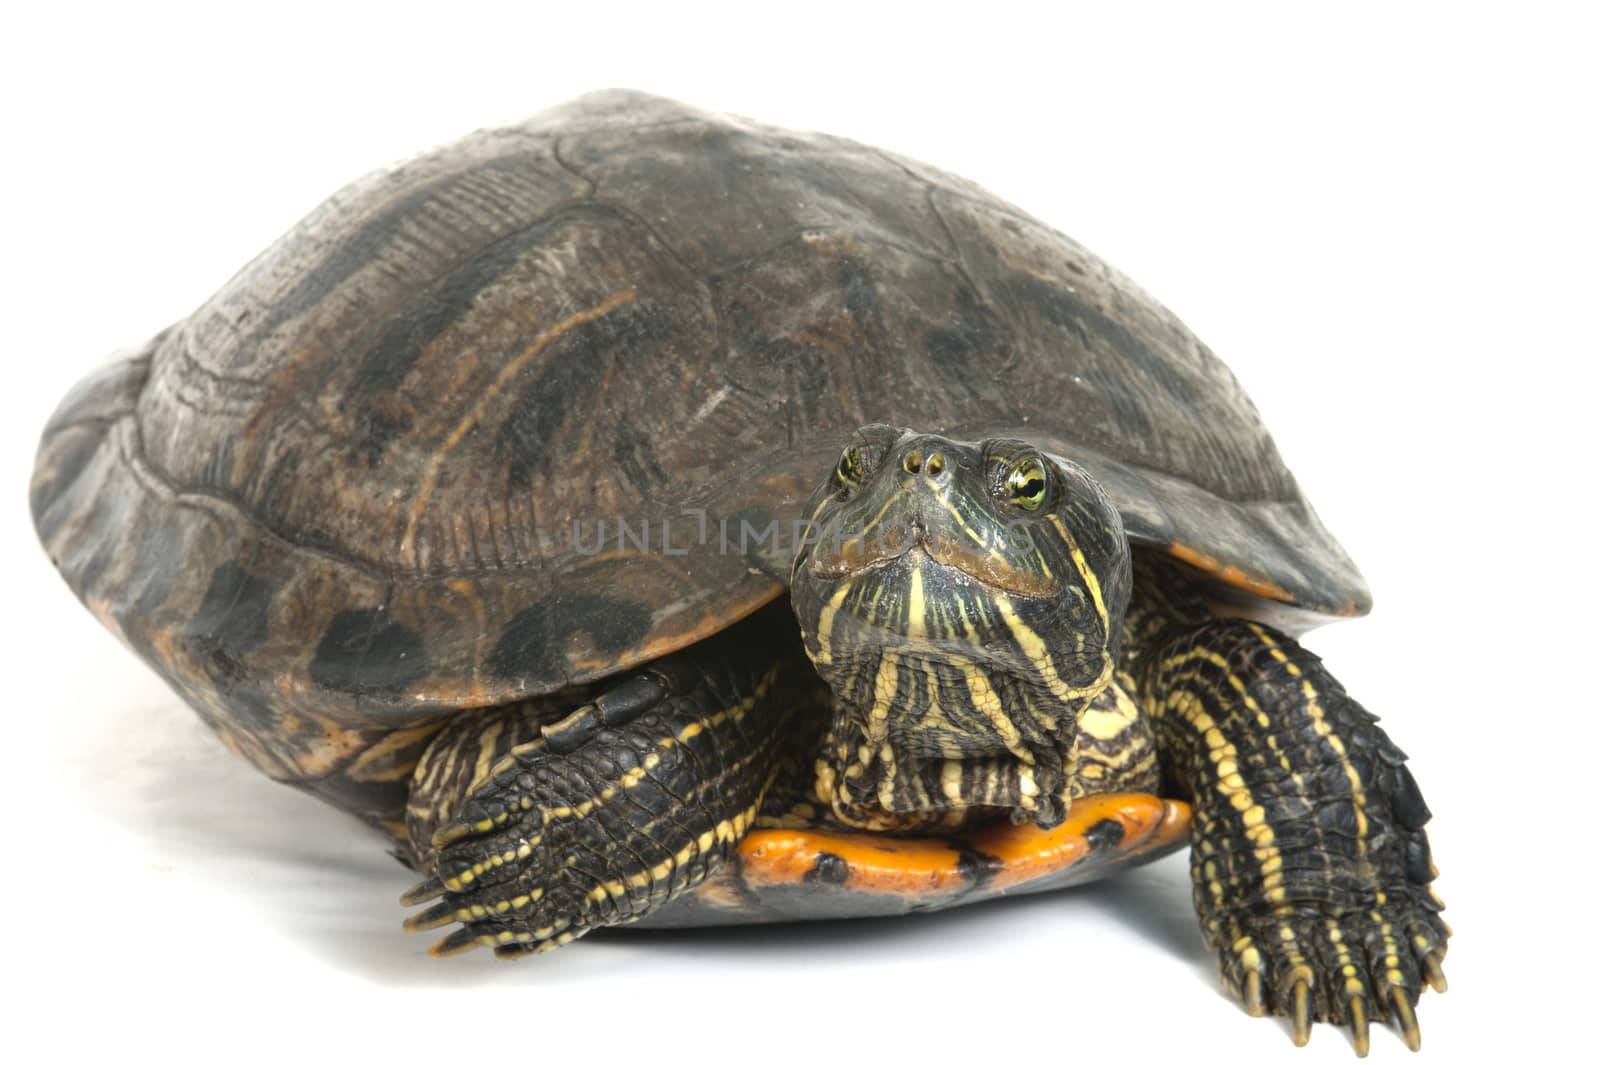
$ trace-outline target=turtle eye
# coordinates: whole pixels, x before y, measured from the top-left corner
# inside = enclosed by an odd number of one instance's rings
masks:
[[[865,474],[865,466],[860,448],[854,444],[844,448],[835,471],[835,476],[840,483],[847,486],[854,486],[859,485]]]
[[[1039,509],[1046,497],[1048,486],[1046,471],[1041,461],[1033,456],[1028,456],[1015,463],[1008,472],[1005,481],[1005,486],[1011,501],[1026,510],[1033,511]]]

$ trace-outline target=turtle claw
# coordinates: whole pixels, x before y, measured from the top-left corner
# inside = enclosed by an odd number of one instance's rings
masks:
[[[1246,973],[1244,986],[1243,999],[1247,1012],[1254,1017],[1264,1016],[1266,1012],[1261,975],[1259,971],[1252,969]]]
[[[1435,950],[1428,953],[1422,958],[1422,965],[1425,978],[1432,989],[1437,993],[1442,993],[1448,990],[1448,983],[1442,967],[1442,951]]]
[[[1392,1021],[1401,1039],[1414,1051],[1421,1046],[1415,1004],[1424,987],[1443,988],[1444,939],[1433,912],[1392,898],[1384,904],[1319,918],[1299,910],[1231,915],[1218,938],[1233,945],[1221,952],[1222,978],[1252,1016],[1273,1014],[1287,1018],[1294,1045],[1306,1046],[1316,1021],[1348,1026],[1356,1056],[1366,1057],[1370,1050],[1372,1025]]]
[[[471,829],[466,823],[458,821],[444,826],[433,833],[429,843],[436,849],[442,849],[447,846],[471,835]]]
[[[1365,1001],[1361,996],[1351,997],[1348,1008],[1355,1052],[1358,1057],[1365,1058],[1368,1054],[1370,1047],[1369,1022],[1366,1010]]]
[[[459,919],[460,910],[454,904],[447,902],[410,916],[403,922],[402,927],[409,932],[425,931],[442,927]]]
[[[1406,993],[1405,989],[1395,985],[1391,990],[1391,1011],[1400,1027],[1402,1036],[1408,1048],[1414,1052],[1419,1051],[1421,1047],[1420,1028],[1411,1002]]]
[[[446,892],[446,888],[438,878],[433,877],[416,885],[404,893],[400,898],[401,906],[415,906],[443,896]]]
[[[462,954],[484,945],[480,937],[469,927],[462,927],[432,945],[429,950],[431,957],[442,958]]]
[[[1304,1047],[1309,1041],[1312,1023],[1310,973],[1297,975],[1294,981],[1292,993],[1292,1039],[1297,1047]]]

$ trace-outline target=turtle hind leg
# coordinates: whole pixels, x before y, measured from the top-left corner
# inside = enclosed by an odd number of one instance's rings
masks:
[[[424,786],[426,771],[445,777],[439,763],[473,759],[473,769],[453,769],[474,779],[456,808],[415,823],[438,825],[427,839],[413,838],[416,849],[433,856],[434,876],[404,897],[410,904],[438,900],[405,923],[413,931],[461,924],[432,949],[439,956],[487,945],[506,957],[549,950],[601,926],[627,923],[645,916],[716,872],[752,825],[779,764],[789,718],[802,701],[792,698],[808,669],[796,638],[790,656],[761,622],[755,620],[616,681],[557,721],[524,720],[519,729],[540,732],[485,769],[477,763],[486,744],[461,742],[420,765],[416,785],[422,800],[450,804],[444,793]]]
[[[1449,934],[1429,884],[1435,875],[1423,827],[1430,815],[1401,752],[1311,653],[1274,629],[1235,620],[1219,620],[1171,633],[1146,658],[1143,688],[1168,770],[1195,805],[1191,866],[1196,902],[1207,942],[1218,951],[1223,980],[1252,1013],[1289,1016],[1296,1044],[1306,1042],[1313,1019],[1350,1025],[1357,1054],[1366,1055],[1370,1021],[1393,1020],[1413,1050],[1421,1044],[1413,1007],[1425,983],[1443,990],[1441,963]]]

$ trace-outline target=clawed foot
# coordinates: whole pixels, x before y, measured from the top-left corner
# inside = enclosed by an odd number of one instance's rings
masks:
[[[436,875],[401,897],[406,906],[443,899],[405,922],[406,930],[421,931],[459,922],[461,927],[430,948],[434,956],[445,956],[488,945],[504,958],[547,951],[576,939],[594,926],[626,918],[637,893],[619,889],[618,864],[630,861],[634,851],[619,852],[618,814],[606,803],[626,791],[629,802],[621,815],[661,797],[650,772],[661,767],[663,738],[671,728],[650,716],[685,678],[671,664],[623,680],[555,724],[543,726],[540,738],[513,749],[472,792],[457,817],[432,834],[431,846],[438,854]],[[653,727],[628,729],[642,722]]]
[[[436,876],[405,895],[407,905],[439,900],[404,925],[412,931],[462,924],[431,950],[440,956],[488,945],[501,957],[543,952],[569,942],[594,928],[635,921],[712,874],[749,827],[774,771],[772,750],[783,733],[785,713],[751,713],[770,681],[740,700],[737,686],[723,693],[658,669],[620,684],[510,753],[469,795],[457,816],[431,836],[438,855]]]
[[[401,897],[408,907],[440,899],[434,906],[405,920],[407,931],[429,930],[460,922],[462,926],[432,946],[430,953],[441,958],[487,945],[503,958],[543,952],[568,943],[590,929],[588,893],[576,881],[574,864],[557,857],[572,850],[560,844],[576,830],[550,806],[535,800],[537,766],[521,764],[514,755],[512,765],[480,788],[457,820],[436,832],[432,842],[440,851],[436,874]]]
[[[1305,907],[1284,906],[1281,913],[1244,916],[1232,923],[1236,936],[1220,955],[1223,982],[1241,999],[1251,1016],[1278,1015],[1290,1018],[1294,1042],[1302,1047],[1309,1040],[1313,1020],[1350,1026],[1356,1055],[1367,1056],[1371,1021],[1393,1021],[1410,1050],[1420,1050],[1421,1038],[1414,1007],[1425,983],[1440,993],[1447,988],[1442,966],[1448,932],[1430,905],[1387,900],[1369,912],[1322,916]]]

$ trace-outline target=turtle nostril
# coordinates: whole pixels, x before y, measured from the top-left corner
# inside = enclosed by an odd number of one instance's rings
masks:
[[[936,477],[944,470],[944,460],[941,454],[936,453],[927,458],[926,467],[927,472],[930,477]]]
[[[913,474],[918,473],[922,466],[922,459],[920,453],[916,451],[911,451],[906,454],[903,461],[903,467],[906,472]]]

